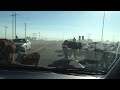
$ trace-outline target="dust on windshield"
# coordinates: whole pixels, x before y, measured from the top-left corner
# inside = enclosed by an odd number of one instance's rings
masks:
[[[28,12],[22,11],[0,11],[0,18],[2,22],[0,22],[0,31],[1,29],[0,38],[0,64],[20,64],[38,66],[48,67],[65,68],[82,68],[84,69],[107,71],[115,60],[117,60],[119,56],[119,28],[120,12],[118,11],[43,11],[26,11]],[[26,42],[26,44],[18,44],[22,42]],[[27,42],[25,40],[26,38]],[[20,39],[23,38],[25,39]]]

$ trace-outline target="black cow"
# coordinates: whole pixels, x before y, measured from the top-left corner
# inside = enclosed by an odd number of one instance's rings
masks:
[[[63,48],[64,54],[66,59],[67,59],[69,54],[70,58],[73,52],[73,54],[75,59],[76,59],[77,50],[79,49],[79,52],[82,47],[82,45],[79,41],[79,43],[77,42],[69,41],[65,40],[63,44],[64,45],[66,46],[64,47]],[[69,48],[69,49],[68,50],[68,48]]]
[[[76,42],[68,41],[67,46],[69,47],[67,48],[75,49],[79,49],[79,51],[82,47],[82,46],[81,42]]]

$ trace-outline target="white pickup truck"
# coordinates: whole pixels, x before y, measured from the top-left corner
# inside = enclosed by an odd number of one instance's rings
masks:
[[[14,44],[16,45],[16,49],[18,49],[16,51],[26,52],[26,51],[31,49],[32,47],[31,43],[28,39],[24,39],[20,38],[22,39],[13,39]]]

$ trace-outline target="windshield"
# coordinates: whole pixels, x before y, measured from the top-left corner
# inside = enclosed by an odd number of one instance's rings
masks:
[[[13,39],[13,42],[16,43],[26,43],[26,40],[24,39]]]
[[[95,70],[98,71],[103,71],[107,72],[115,60],[117,60],[120,55],[119,54],[119,41],[120,35],[119,35],[120,12],[118,11],[15,11],[17,12],[9,11],[0,11],[0,21],[1,19],[0,26],[0,39],[0,53],[0,63],[3,64],[20,64],[38,66],[51,68],[52,67],[64,69],[76,69],[74,68],[91,71],[89,73]],[[12,39],[14,43],[19,42],[17,43],[22,42],[22,43],[26,42],[25,39],[28,39],[30,41],[26,45],[18,46],[15,45],[11,43],[10,42]],[[20,39],[20,38],[24,38],[24,39]],[[5,39],[7,40],[2,40]],[[15,52],[18,51],[20,52]]]

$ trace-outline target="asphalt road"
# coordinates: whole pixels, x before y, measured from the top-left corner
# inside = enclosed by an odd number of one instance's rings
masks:
[[[98,66],[96,66],[96,60],[98,58],[99,60],[99,56],[102,56],[100,55],[99,54],[96,59],[95,57],[95,56],[94,52],[87,53],[83,51],[78,52],[77,55],[77,60],[70,59],[68,60],[64,60],[64,57],[62,48],[61,44],[62,46],[62,42],[60,41],[40,41],[36,40],[38,41],[31,41],[32,43],[32,49],[27,51],[26,53],[30,54],[29,53],[37,52],[39,53],[41,57],[39,61],[39,65],[38,63],[39,66],[52,67],[56,67],[71,68],[75,68],[73,67],[81,68],[82,66],[82,65],[89,68],[98,68]],[[17,53],[16,56],[17,58]],[[17,62],[19,63],[18,60]]]
[[[85,61],[84,62],[86,55],[86,54],[83,54],[83,52],[78,52],[77,56],[77,60],[69,59],[71,60],[64,60],[64,57],[62,48],[61,44],[62,46],[62,42],[58,41],[32,41],[32,49],[26,52],[27,54],[28,52],[28,54],[33,52],[37,52],[39,53],[41,57],[39,61],[39,65],[38,63],[39,66],[52,67],[58,67],[71,68],[75,67],[80,68],[82,67],[82,65],[86,67],[91,68],[89,67],[96,68],[96,61],[92,59],[91,60]],[[88,55],[87,53],[87,57],[89,60],[91,57],[92,56],[94,59],[94,54],[91,53],[91,55],[90,54]],[[85,66],[86,64],[87,61],[87,65],[88,66]]]
[[[39,61],[39,65],[41,66],[52,67],[60,67],[69,68],[76,67],[80,68],[82,66],[79,64],[80,63],[74,60],[64,60],[64,57],[62,47],[61,48],[62,42],[60,41],[33,41],[32,44],[32,49],[28,51],[27,52],[27,53],[38,52],[39,52],[41,57]],[[80,56],[78,59],[80,60]]]

